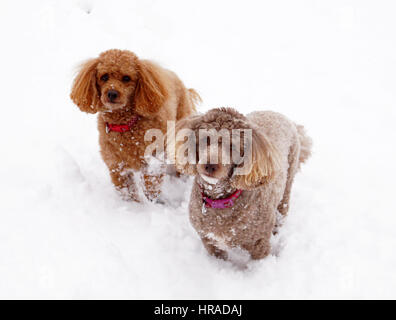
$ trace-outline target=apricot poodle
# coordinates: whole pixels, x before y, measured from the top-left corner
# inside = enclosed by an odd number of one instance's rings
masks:
[[[102,157],[109,169],[112,181],[118,190],[122,191],[127,197],[136,201],[141,201],[136,181],[143,181],[144,194],[151,200],[156,199],[159,195],[163,173],[151,173],[144,155],[145,149],[150,142],[144,142],[144,135],[148,129],[160,129],[165,134],[168,120],[177,121],[195,112],[195,104],[200,98],[194,90],[186,88],[176,74],[159,66],[148,60],[141,60],[131,51],[114,49],[103,52],[96,58],[87,61],[83,63],[74,81],[70,96],[74,103],[83,111],[89,113],[98,113],[98,124],[100,148]]]
[[[310,155],[311,139],[306,135],[303,127],[294,123],[281,114],[269,111],[251,113],[245,116],[230,108],[212,109],[204,115],[195,115],[181,120],[175,128],[178,135],[182,129],[187,129],[183,139],[176,139],[176,168],[185,173],[195,176],[189,207],[191,223],[198,233],[209,253],[226,260],[234,249],[249,254],[252,259],[261,259],[270,253],[270,239],[275,227],[277,211],[284,216],[288,213],[290,194],[294,177],[300,166]],[[205,159],[198,158],[195,163],[185,160],[185,137],[196,143],[197,157],[204,155]],[[223,144],[224,134],[216,141],[211,135],[197,138],[202,129],[229,132],[230,144]],[[223,161],[231,158],[231,154],[235,149],[242,150],[240,161]],[[231,132],[236,129],[241,129],[238,140]],[[221,152],[213,153],[212,145],[216,145]],[[250,170],[236,172],[243,167]],[[251,139],[243,138],[249,136],[249,130]]]

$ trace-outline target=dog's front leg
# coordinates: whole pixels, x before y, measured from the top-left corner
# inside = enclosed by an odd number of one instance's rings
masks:
[[[110,169],[110,174],[112,181],[116,188],[126,200],[132,200],[138,202],[140,202],[137,189],[136,183],[134,177],[134,173],[132,169],[126,168],[118,165]]]
[[[209,254],[221,259],[225,260],[229,259],[228,258],[227,252],[221,249],[214,244],[212,240],[205,237],[202,237],[201,239],[205,247]]]
[[[160,196],[161,192],[161,188],[164,176],[165,175],[161,172],[155,173],[151,173],[147,170],[143,170],[142,173],[142,178],[144,185],[143,189],[145,196],[151,201],[159,200],[158,199]]]

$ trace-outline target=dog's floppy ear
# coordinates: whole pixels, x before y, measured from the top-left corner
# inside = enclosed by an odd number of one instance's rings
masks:
[[[234,175],[231,180],[231,184],[237,189],[246,190],[257,188],[267,183],[273,179],[275,172],[280,168],[279,156],[278,152],[265,135],[266,134],[260,132],[256,129],[252,129],[251,141],[248,144],[248,146],[245,145],[245,156],[247,152],[247,156],[242,163],[235,169],[241,169],[240,174],[236,174],[237,170],[234,171]]]
[[[167,97],[167,91],[164,84],[159,67],[150,61],[146,60],[137,60],[138,77],[139,76],[135,95],[134,100],[136,112],[143,116],[149,117],[153,115],[158,112],[158,111],[164,103]]]
[[[194,175],[198,172],[196,171],[197,153],[197,138],[195,132],[195,127],[196,123],[201,121],[201,116],[197,115],[192,115],[177,121],[175,128],[170,128],[166,135],[166,145],[167,159],[174,161],[176,169],[179,172],[190,175]]]
[[[98,91],[96,85],[96,68],[98,63],[98,59],[90,59],[81,65],[79,72],[74,80],[74,81],[70,96],[74,103],[83,111],[89,113],[97,113],[97,107],[100,103],[100,99]]]

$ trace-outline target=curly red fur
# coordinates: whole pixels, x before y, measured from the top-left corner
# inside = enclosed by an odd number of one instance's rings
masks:
[[[96,68],[98,63],[98,59],[90,59],[81,65],[80,70],[74,81],[74,83],[71,94],[71,98],[78,107],[83,111],[89,113],[96,113],[97,111],[95,106],[99,104],[99,95],[96,86]]]

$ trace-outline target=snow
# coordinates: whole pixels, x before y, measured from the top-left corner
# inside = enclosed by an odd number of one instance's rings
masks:
[[[396,237],[395,170],[396,72],[395,3],[391,1],[202,1],[193,4],[187,1],[112,1],[92,1],[88,0],[60,1],[1,1],[0,6],[0,32],[3,46],[0,61],[2,98],[0,189],[0,298],[224,298],[396,298]],[[112,187],[107,169],[100,157],[95,116],[81,113],[68,97],[75,67],[82,61],[110,48],[130,49],[143,58],[153,59],[176,72],[188,87],[197,89],[204,101],[199,110],[203,112],[213,107],[232,106],[245,113],[255,110],[275,110],[305,126],[314,143],[314,154],[295,179],[289,213],[273,242],[273,253],[264,260],[248,262],[246,268],[208,256],[188,219],[188,202],[192,179],[167,178],[164,188],[167,204],[137,204],[122,200]]]
[[[200,175],[204,181],[208,183],[213,185],[218,183],[219,179],[215,178],[202,174]],[[211,188],[209,188],[210,191]],[[208,186],[210,187],[212,186]]]

